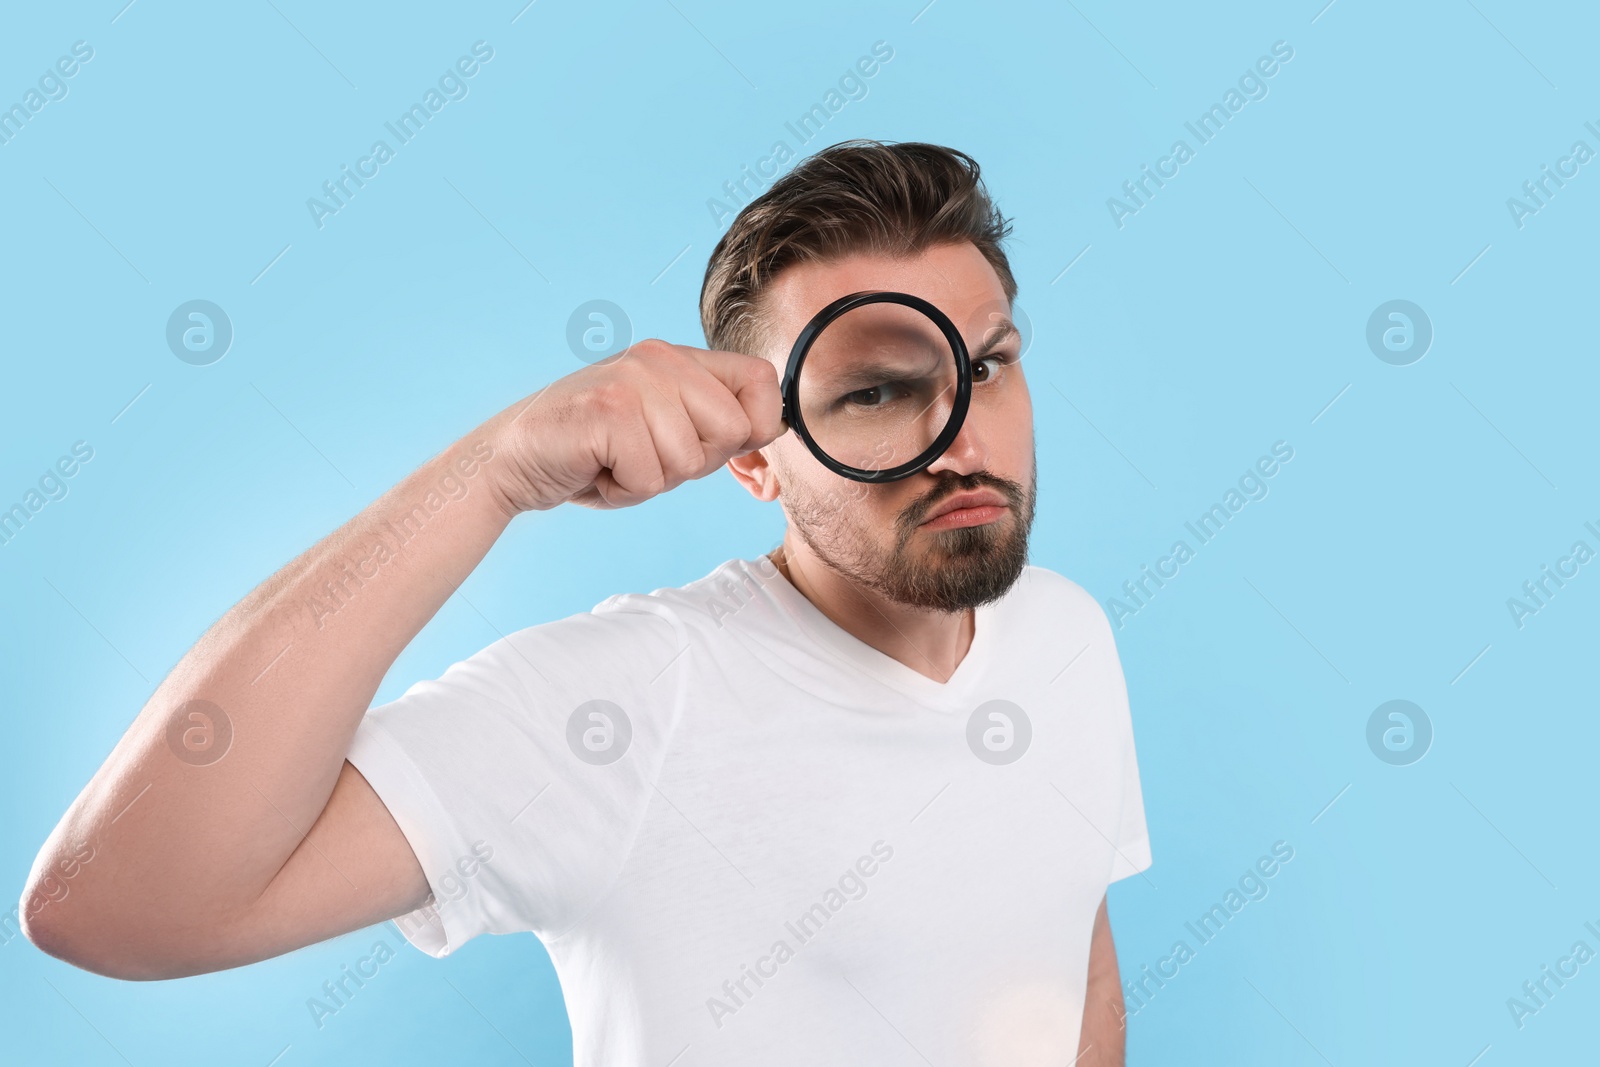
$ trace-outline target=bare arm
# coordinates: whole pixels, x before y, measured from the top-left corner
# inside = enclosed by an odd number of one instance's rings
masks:
[[[47,951],[99,973],[128,978],[172,977],[246,962],[419,906],[428,893],[421,869],[375,794],[344,760],[352,735],[390,664],[487,552],[511,518],[489,470],[497,460],[487,434],[475,433],[436,456],[340,528],[266,580],[218,620],[166,677],[46,842],[33,871],[23,907],[29,937]],[[303,913],[272,916],[279,932],[250,949],[245,927],[280,871],[292,873],[322,897]],[[313,909],[322,920],[301,937],[283,927],[305,922]],[[343,833],[329,829],[340,812],[353,816]],[[452,500],[440,482],[467,488]],[[79,861],[70,873],[59,862],[68,855]]]
[[[1076,1067],[1120,1067],[1124,1064],[1125,1044],[1124,1004],[1119,972],[1105,898],[1103,897],[1096,915],[1092,936],[1083,1022],[1081,1027],[1078,1059],[1074,1061]]]
[[[371,787],[343,756],[392,661],[486,554],[514,514],[569,501],[602,508],[626,506],[718,469],[729,455],[759,447],[782,432],[775,369],[764,359],[645,341],[612,365],[587,367],[499,414],[430,460],[340,528],[258,586],[211,627],[168,675],[46,841],[30,874],[20,909],[28,938],[47,952],[96,973],[131,979],[179,977],[251,962],[404,913],[424,903],[429,888],[410,846]]]

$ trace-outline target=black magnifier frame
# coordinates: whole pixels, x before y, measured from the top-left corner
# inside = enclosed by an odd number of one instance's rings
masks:
[[[791,350],[781,385],[783,400],[783,418],[824,466],[838,475],[865,483],[883,483],[903,479],[923,470],[943,454],[960,431],[970,405],[972,378],[969,353],[960,332],[946,315],[931,303],[917,296],[893,291],[863,291],[841,297],[820,310],[801,331]],[[801,415],[798,391],[801,369],[807,354],[818,336],[837,318],[860,307],[875,303],[895,303],[918,311],[938,326],[954,353],[957,367],[957,387],[949,421],[937,438],[922,453],[905,463],[882,470],[857,468],[834,459],[814,440]]]

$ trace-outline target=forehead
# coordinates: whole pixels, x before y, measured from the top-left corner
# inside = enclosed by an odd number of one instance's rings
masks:
[[[922,297],[943,311],[958,327],[970,346],[997,315],[1005,315],[1010,309],[998,274],[973,244],[964,242],[934,246],[912,256],[890,256],[873,253],[857,253],[824,262],[801,262],[784,269],[763,293],[761,318],[765,324],[764,356],[781,364],[802,328],[818,311],[839,297],[865,290],[892,290]]]

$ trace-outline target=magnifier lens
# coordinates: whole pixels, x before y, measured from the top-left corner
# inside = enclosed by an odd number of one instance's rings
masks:
[[[818,449],[840,463],[867,471],[883,471],[912,460],[929,448],[952,420],[957,393],[958,358],[940,327],[915,308],[887,302],[866,304],[839,315],[816,336],[800,368],[796,387],[800,411]]]

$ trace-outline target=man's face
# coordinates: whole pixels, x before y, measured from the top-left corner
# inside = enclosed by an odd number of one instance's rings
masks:
[[[783,373],[794,338],[819,310],[839,297],[862,290],[891,290],[923,297],[944,312],[960,330],[973,361],[971,405],[958,437],[926,470],[892,483],[868,484],[847,479],[826,469],[792,432],[759,451],[770,466],[767,486],[782,502],[791,526],[816,556],[844,577],[901,604],[952,613],[999,598],[1015,582],[1027,560],[1027,541],[1034,514],[1036,476],[1031,399],[1021,368],[1021,345],[999,277],[971,242],[934,246],[917,256],[897,258],[862,253],[827,263],[801,263],[783,270],[762,297],[763,355]],[[1001,505],[933,517],[953,496],[981,491]]]

